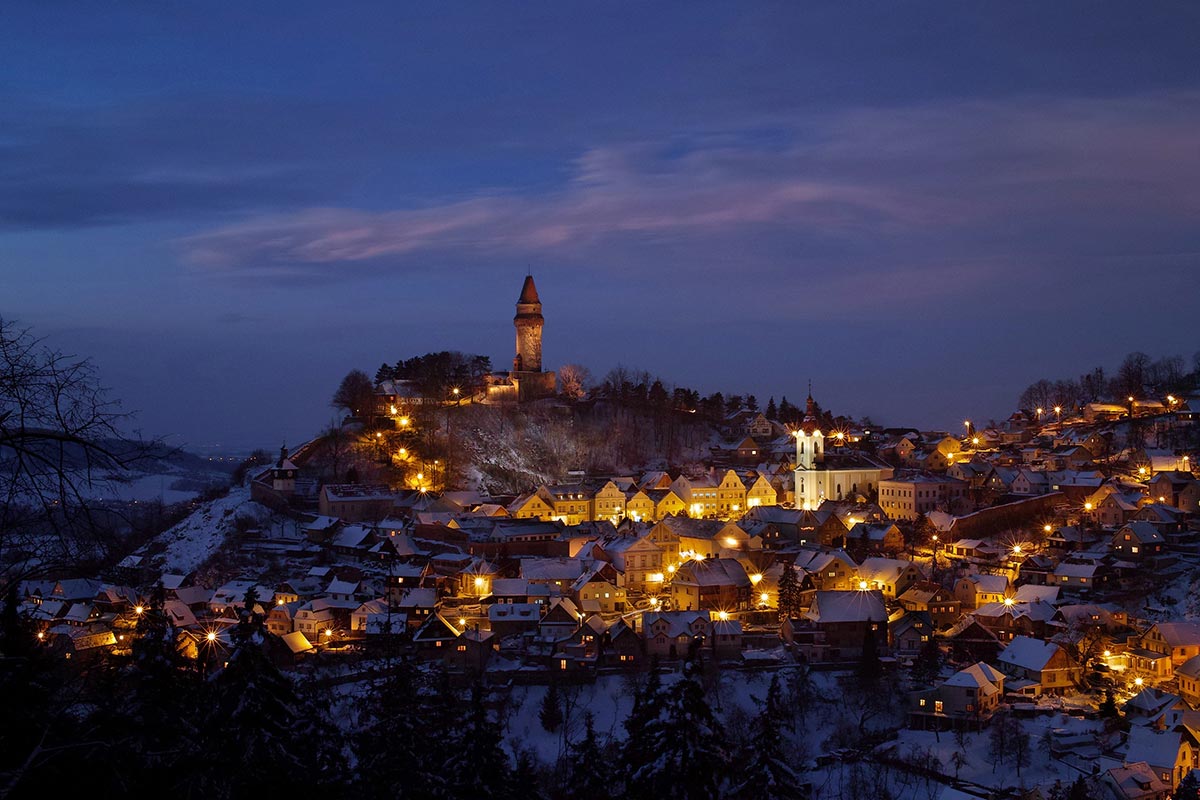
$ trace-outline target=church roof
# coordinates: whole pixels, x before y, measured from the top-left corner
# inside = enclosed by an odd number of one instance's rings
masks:
[[[523,304],[541,304],[532,275],[527,275],[524,281],[518,303]]]

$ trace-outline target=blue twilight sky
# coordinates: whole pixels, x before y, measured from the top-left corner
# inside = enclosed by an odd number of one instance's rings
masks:
[[[1127,351],[1189,355],[1199,348],[1200,223],[1200,6],[1190,2],[688,3],[26,3],[7,6],[0,30],[0,314],[32,326],[57,346],[91,357],[144,430],[193,447],[244,447],[302,440],[331,418],[328,398],[345,371],[442,348],[489,354],[500,368],[512,359],[512,310],[525,270],[534,272],[545,307],[547,368],[578,361],[600,376],[616,363],[647,369],[681,385],[801,400],[810,378],[824,407],[893,424],[957,427],[963,418],[1005,417],[1028,382],[1115,366]]]

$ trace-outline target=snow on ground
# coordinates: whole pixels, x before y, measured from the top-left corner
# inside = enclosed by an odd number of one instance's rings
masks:
[[[178,524],[161,534],[144,549],[150,556],[150,560],[166,571],[185,574],[198,568],[221,547],[230,533],[234,531],[236,520],[240,517],[248,517],[259,525],[268,519],[272,513],[266,507],[250,500],[248,488],[234,487],[224,496],[202,506]]]

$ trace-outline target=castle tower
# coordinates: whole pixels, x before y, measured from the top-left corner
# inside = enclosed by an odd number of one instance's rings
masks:
[[[279,493],[289,495],[295,493],[295,481],[298,470],[297,466],[290,460],[286,444],[281,447],[279,459],[272,469],[272,488]]]
[[[516,305],[516,314],[514,321],[516,332],[516,356],[514,360],[514,372],[542,372],[542,330],[544,322],[541,303],[532,276],[528,274],[524,282],[521,293]]]

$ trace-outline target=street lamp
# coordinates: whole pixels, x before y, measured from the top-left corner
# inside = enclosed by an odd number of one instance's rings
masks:
[[[1053,410],[1056,416],[1056,421],[1060,421],[1061,415],[1062,407],[1056,405]]]

